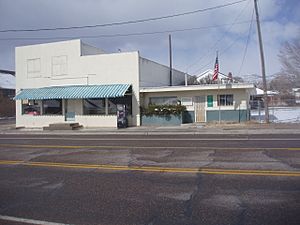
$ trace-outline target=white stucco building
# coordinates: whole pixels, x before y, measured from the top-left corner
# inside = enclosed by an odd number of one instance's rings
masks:
[[[77,122],[85,127],[117,127],[116,104],[120,103],[126,105],[129,111],[128,121],[130,126],[140,126],[140,87],[149,87],[168,86],[170,81],[169,72],[169,68],[162,65],[141,57],[138,52],[132,52],[106,53],[101,50],[83,43],[79,40],[71,40],[51,43],[17,47],[16,52],[16,127],[42,127],[47,126],[52,123],[62,123],[72,121]],[[184,82],[184,73],[174,70],[172,81],[173,85],[178,85]]]
[[[173,69],[171,79],[169,67],[157,63],[141,57],[138,52],[129,52],[107,53],[101,50],[83,43],[79,40],[66,41],[18,47],[16,47],[16,127],[40,128],[59,123],[78,123],[84,127],[117,127],[117,104],[125,105],[128,110],[128,126],[134,126],[158,124],[176,124],[198,122],[207,122],[220,120],[235,121],[239,122],[249,120],[250,116],[250,108],[249,104],[250,94],[255,86],[251,84],[230,83],[194,85],[185,85],[185,73]],[[160,105],[180,104],[186,106],[186,111],[180,117],[174,119],[153,116],[141,115],[141,108],[147,108],[149,104]]]

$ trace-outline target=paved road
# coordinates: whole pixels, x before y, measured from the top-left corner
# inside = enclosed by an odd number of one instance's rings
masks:
[[[89,224],[150,224],[202,224],[206,225],[215,224],[264,224],[287,225],[300,224],[300,136],[296,134],[250,135],[153,135],[149,136],[117,135],[18,135],[6,134],[0,136],[0,224],[32,224],[44,221],[66,224],[84,225]]]

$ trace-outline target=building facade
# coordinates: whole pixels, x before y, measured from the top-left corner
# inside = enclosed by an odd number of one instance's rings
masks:
[[[167,105],[172,104],[180,104],[186,106],[186,112],[183,113],[182,118],[182,123],[194,123],[192,122],[203,123],[217,121],[225,121],[242,122],[250,119],[250,107],[249,103],[250,95],[254,87],[252,84],[233,83],[231,84],[219,84],[182,86],[142,88],[141,91],[141,102],[143,102],[143,107],[146,107],[150,104],[163,104]],[[152,117],[152,123],[155,123],[155,119]],[[147,119],[144,124],[149,123]]]
[[[16,47],[16,127],[44,127],[54,123],[60,123],[77,122],[85,127],[117,127],[117,118],[116,105],[121,104],[126,105],[128,112],[128,121],[130,126],[140,126],[140,87],[152,87],[165,86],[169,85],[169,68],[165,66],[141,57],[138,52],[130,52],[106,53],[101,50],[83,43],[79,40],[66,41],[26,46]],[[173,69],[173,85],[178,85],[184,82],[184,73]]]

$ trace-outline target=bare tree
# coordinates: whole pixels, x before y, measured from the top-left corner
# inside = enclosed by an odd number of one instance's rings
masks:
[[[241,77],[237,76],[233,78],[234,82],[240,83],[244,83],[244,79]]]
[[[197,77],[195,76],[189,76],[188,78],[188,82],[187,80],[188,85],[197,85],[200,83],[197,81]]]
[[[279,56],[279,57],[282,67],[281,75],[285,76],[293,85],[293,87],[300,87],[300,39],[293,41],[284,43],[280,51]]]
[[[278,91],[282,94],[285,94],[290,93],[294,85],[293,80],[290,76],[282,74],[279,74],[269,82],[269,88],[270,90],[274,90]]]

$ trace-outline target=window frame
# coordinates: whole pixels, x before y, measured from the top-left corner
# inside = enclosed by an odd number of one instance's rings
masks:
[[[218,102],[218,106],[233,106],[234,100],[234,95],[232,94],[220,94],[222,95],[217,95]]]
[[[58,56],[52,56],[52,64],[51,68],[52,70],[52,76],[58,76],[67,75],[68,73],[68,56],[66,55],[60,55]]]
[[[41,58],[30,58],[32,59],[27,59],[27,77],[30,78],[41,77]]]

